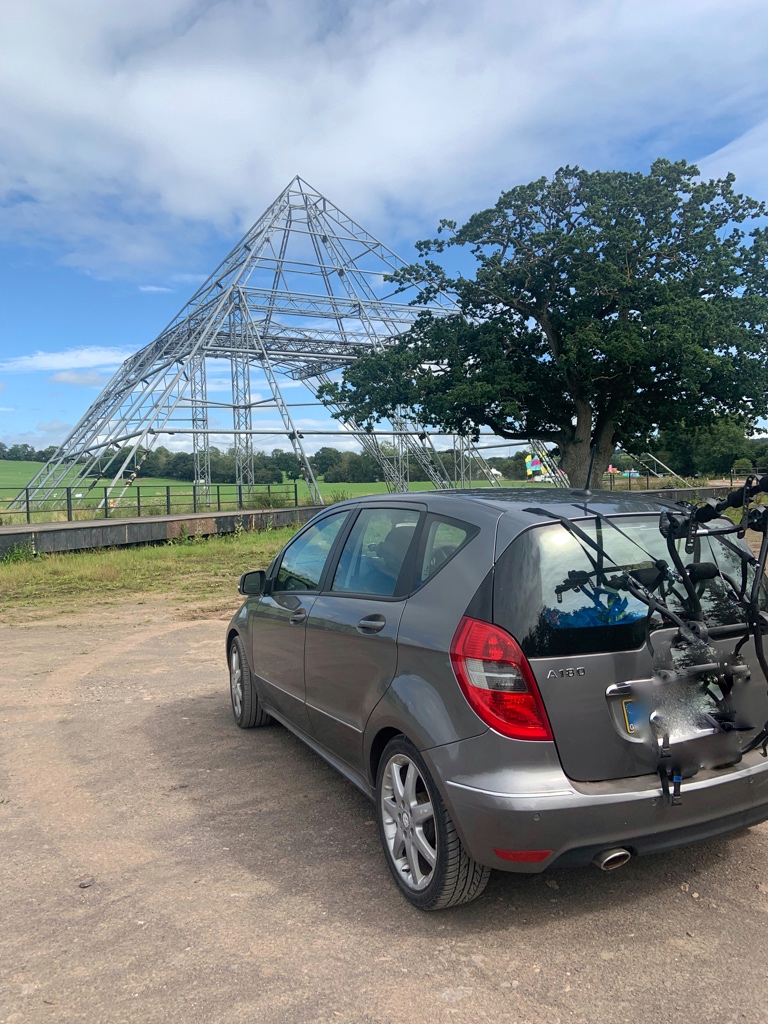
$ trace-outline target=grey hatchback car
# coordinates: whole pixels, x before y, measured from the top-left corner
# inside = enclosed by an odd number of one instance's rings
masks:
[[[235,723],[245,730],[279,720],[373,800],[387,866],[405,898],[422,909],[440,909],[472,900],[482,893],[492,869],[536,873],[553,866],[595,863],[606,871],[619,867],[632,856],[661,851],[745,827],[768,818],[768,761],[748,745],[768,718],[768,694],[757,663],[754,637],[745,636],[732,656],[733,641],[745,633],[745,611],[728,591],[734,580],[755,578],[755,560],[742,541],[719,539],[713,525],[700,527],[695,539],[669,541],[659,529],[660,517],[681,507],[642,495],[519,488],[399,494],[348,501],[323,510],[297,533],[266,570],[244,573],[238,586],[245,599],[225,636]],[[690,592],[707,626],[708,657],[732,682],[720,688],[675,661],[677,637],[694,635],[684,622],[686,591],[668,557],[695,543]],[[764,583],[755,587],[765,608]],[[719,713],[727,696],[730,716]]]

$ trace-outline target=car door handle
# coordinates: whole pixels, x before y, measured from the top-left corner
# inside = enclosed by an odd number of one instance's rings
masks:
[[[356,624],[356,629],[363,634],[372,634],[377,633],[385,627],[386,623],[385,616],[378,614],[364,617]]]
[[[300,624],[306,620],[307,614],[306,610],[302,608],[295,610],[290,616],[289,619],[289,624]]]

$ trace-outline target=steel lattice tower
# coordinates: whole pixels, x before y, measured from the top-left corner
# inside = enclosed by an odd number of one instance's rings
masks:
[[[312,498],[322,504],[317,483],[280,381],[301,381],[315,396],[322,381],[362,353],[379,350],[410,328],[423,309],[446,313],[456,310],[447,297],[426,308],[393,298],[394,286],[383,280],[404,263],[389,249],[298,176],[284,190],[154,342],[126,360],[53,457],[29,483],[32,501],[45,501],[55,488],[105,476],[112,481],[107,493],[123,494],[129,485],[124,474],[163,436],[176,435],[191,438],[196,482],[204,494],[210,486],[210,438],[225,435],[233,437],[237,480],[245,489],[254,484],[253,436],[268,433],[283,433],[300,459]],[[437,488],[456,486],[426,434],[402,410],[391,419],[392,448],[382,450],[378,432],[366,431],[344,415],[345,437],[355,437],[364,451],[378,459],[390,490],[408,489],[408,464],[417,465]],[[212,401],[207,381],[212,360],[228,360],[231,372],[231,402]],[[253,426],[253,415],[267,408],[278,411],[282,427],[266,432]],[[251,373],[256,369],[266,381],[269,396],[252,398]],[[478,452],[472,454],[475,464],[491,483],[496,482]],[[220,416],[229,416],[231,426],[221,426]]]

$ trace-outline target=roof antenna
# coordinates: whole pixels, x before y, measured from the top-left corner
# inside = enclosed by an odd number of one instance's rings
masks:
[[[583,489],[574,489],[573,494],[586,499],[592,496],[592,492],[590,489],[591,476],[596,452],[596,445],[592,444],[590,452],[590,460],[585,485]]]

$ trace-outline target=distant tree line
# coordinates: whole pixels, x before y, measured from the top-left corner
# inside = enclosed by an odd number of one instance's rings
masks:
[[[768,438],[749,437],[744,425],[734,418],[722,416],[710,426],[662,431],[654,439],[649,451],[681,476],[723,476],[733,469],[739,472],[768,468]],[[384,480],[384,475],[379,462],[370,455],[324,446],[309,458],[314,473],[328,483],[368,483]],[[137,478],[163,478],[194,482],[194,458],[191,452],[173,451],[161,446],[147,453],[139,453],[127,464],[126,475],[137,472]],[[301,461],[291,452],[275,449],[270,452],[254,451],[254,475],[256,484],[280,484],[286,480],[298,480],[304,476]],[[235,450],[212,447],[210,451],[211,477],[214,483],[236,483]],[[511,456],[490,456],[485,461],[506,480],[526,480],[526,450],[519,450]],[[0,460],[47,462],[58,449],[53,445],[39,451],[28,444],[7,445],[0,441]],[[616,450],[611,463],[620,470],[636,469],[643,472],[643,451],[629,454]],[[457,478],[458,453],[448,449],[431,456],[451,479]],[[128,455],[129,449],[104,453],[96,470],[112,474]],[[409,476],[412,482],[426,482],[427,474],[412,458],[409,465]],[[381,445],[384,455],[394,455],[394,448],[385,441]],[[472,466],[472,479],[481,478],[480,466]],[[557,460],[556,447],[552,453]]]
[[[27,461],[46,462],[54,455],[57,450],[57,446],[50,446],[44,449],[38,450],[27,444],[16,444],[9,446],[0,441],[0,460],[15,461]]]
[[[142,477],[160,477],[183,481],[194,481],[194,456],[188,452],[172,452],[161,446],[138,458],[138,480]],[[285,478],[298,480],[302,475],[302,465],[293,453],[275,449],[270,453],[259,451],[254,452],[254,482],[258,484],[282,484]],[[236,483],[236,471],[235,448],[230,448],[224,451],[211,446],[210,453],[211,479],[213,483]]]

